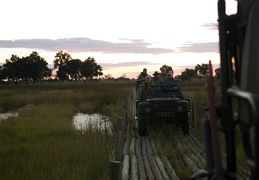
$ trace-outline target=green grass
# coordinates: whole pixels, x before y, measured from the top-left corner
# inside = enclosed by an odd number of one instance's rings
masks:
[[[16,109],[28,104],[33,105],[29,108],[24,108],[19,110],[19,116],[10,118],[0,122],[0,169],[1,179],[100,179],[109,179],[109,159],[112,152],[111,143],[111,137],[107,137],[102,131],[94,129],[89,129],[83,132],[75,130],[72,125],[72,117],[76,112],[89,113],[100,113],[109,116],[114,123],[121,114],[122,107],[130,91],[134,84],[121,82],[104,83],[98,82],[76,83],[69,83],[49,84],[14,86],[5,86],[1,87],[0,96],[0,109],[4,112]]]
[[[190,123],[197,131],[201,131],[200,126],[201,128],[201,119],[205,117],[206,114],[205,109],[208,106],[207,101],[207,97],[205,83],[206,83],[205,80],[199,80],[201,81],[196,81],[190,82],[180,83],[181,90],[185,98],[191,98],[192,107],[191,107],[193,112],[191,113],[195,116],[196,122],[192,121],[190,121]]]

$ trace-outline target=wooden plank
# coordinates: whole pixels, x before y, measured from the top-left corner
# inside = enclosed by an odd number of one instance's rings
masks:
[[[142,154],[137,154],[139,155],[136,155],[138,163],[139,176],[140,180],[146,180],[147,178],[147,177],[144,164],[143,159],[141,155]]]
[[[205,146],[202,142],[197,139],[198,138],[194,136],[196,135],[191,135],[193,136],[189,135],[194,142],[204,151],[205,151]]]
[[[151,168],[149,162],[147,155],[144,155],[142,156],[145,168],[148,179],[149,180],[155,180],[155,177],[154,176]]]
[[[141,143],[142,147],[141,150],[142,156],[145,155],[147,155],[146,144],[145,138],[143,137],[141,137]]]
[[[147,138],[144,140],[146,141],[147,153],[149,155],[153,155],[152,149],[150,143],[149,139]]]
[[[134,136],[131,141],[130,150],[130,154],[133,155],[134,154],[135,156],[135,147],[136,139]]]
[[[165,165],[165,167],[170,178],[174,180],[180,180],[176,174],[171,164],[167,158],[163,155],[161,157]]]
[[[138,174],[137,176],[138,170],[138,168],[137,159],[134,153],[132,156],[131,154],[131,180],[138,180]]]
[[[192,140],[193,139],[188,136],[186,136],[186,137],[191,145],[197,150],[195,151],[199,151],[197,152],[201,153],[205,151],[203,150]]]
[[[202,164],[201,159],[198,158],[195,154],[191,153],[187,155],[189,155],[189,156],[193,161],[194,163],[195,161],[196,166],[201,169],[207,168],[206,167],[206,163]]]
[[[192,170],[195,174],[196,173],[200,171],[200,170],[196,165],[189,157],[189,156],[185,154],[184,153],[183,158],[186,164],[188,164],[188,165]]]
[[[128,180],[129,178],[129,166],[130,168],[129,161],[129,155],[125,155],[123,156],[123,160],[122,175],[122,180]]]
[[[158,151],[154,140],[152,139],[150,139],[150,142],[152,150],[154,155],[158,155]]]
[[[162,176],[161,175],[158,167],[155,160],[153,155],[148,155],[149,162],[153,173],[156,180],[162,180]]]
[[[136,141],[136,154],[137,156],[141,156],[141,139],[139,136]]]
[[[154,157],[156,161],[158,167],[160,171],[161,175],[163,179],[164,180],[169,180],[170,179],[167,174],[164,167],[163,163],[160,158],[156,155],[154,155]]]
[[[183,155],[183,159],[187,165],[191,168],[194,173],[196,173],[200,170],[199,169],[191,159],[188,155],[184,154]],[[178,139],[175,139],[176,143],[177,143],[177,147],[180,149],[184,148],[183,147],[183,146]]]
[[[129,150],[130,140],[131,140],[128,136],[127,138],[124,145],[123,150],[123,155],[128,155],[129,154]]]

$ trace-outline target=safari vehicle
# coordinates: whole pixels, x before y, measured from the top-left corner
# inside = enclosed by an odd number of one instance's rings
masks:
[[[173,123],[181,127],[182,131],[185,135],[189,133],[189,122],[190,102],[190,98],[184,98],[180,90],[179,85],[170,85],[150,86],[147,90],[147,88],[143,86],[137,85],[136,89],[137,89],[136,113],[138,123],[138,132],[140,136],[145,136],[147,132],[147,126],[152,125],[161,125],[165,123]]]

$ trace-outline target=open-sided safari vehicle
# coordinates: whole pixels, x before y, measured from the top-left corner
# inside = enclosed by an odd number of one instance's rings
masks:
[[[189,122],[190,102],[190,98],[184,98],[180,90],[179,85],[167,85],[153,86],[147,87],[139,85],[141,83],[137,83],[136,90],[137,90],[136,113],[137,118],[138,122],[138,131],[140,136],[145,136],[147,131],[147,125],[159,125],[165,123],[174,123],[182,128],[183,134],[189,134]]]

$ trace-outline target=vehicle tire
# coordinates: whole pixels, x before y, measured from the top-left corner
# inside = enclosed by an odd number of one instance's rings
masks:
[[[188,135],[189,133],[189,121],[188,114],[186,114],[184,119],[182,119],[182,132],[184,135]]]
[[[147,128],[146,124],[146,120],[144,119],[142,119],[138,117],[138,132],[140,136],[146,136]]]

